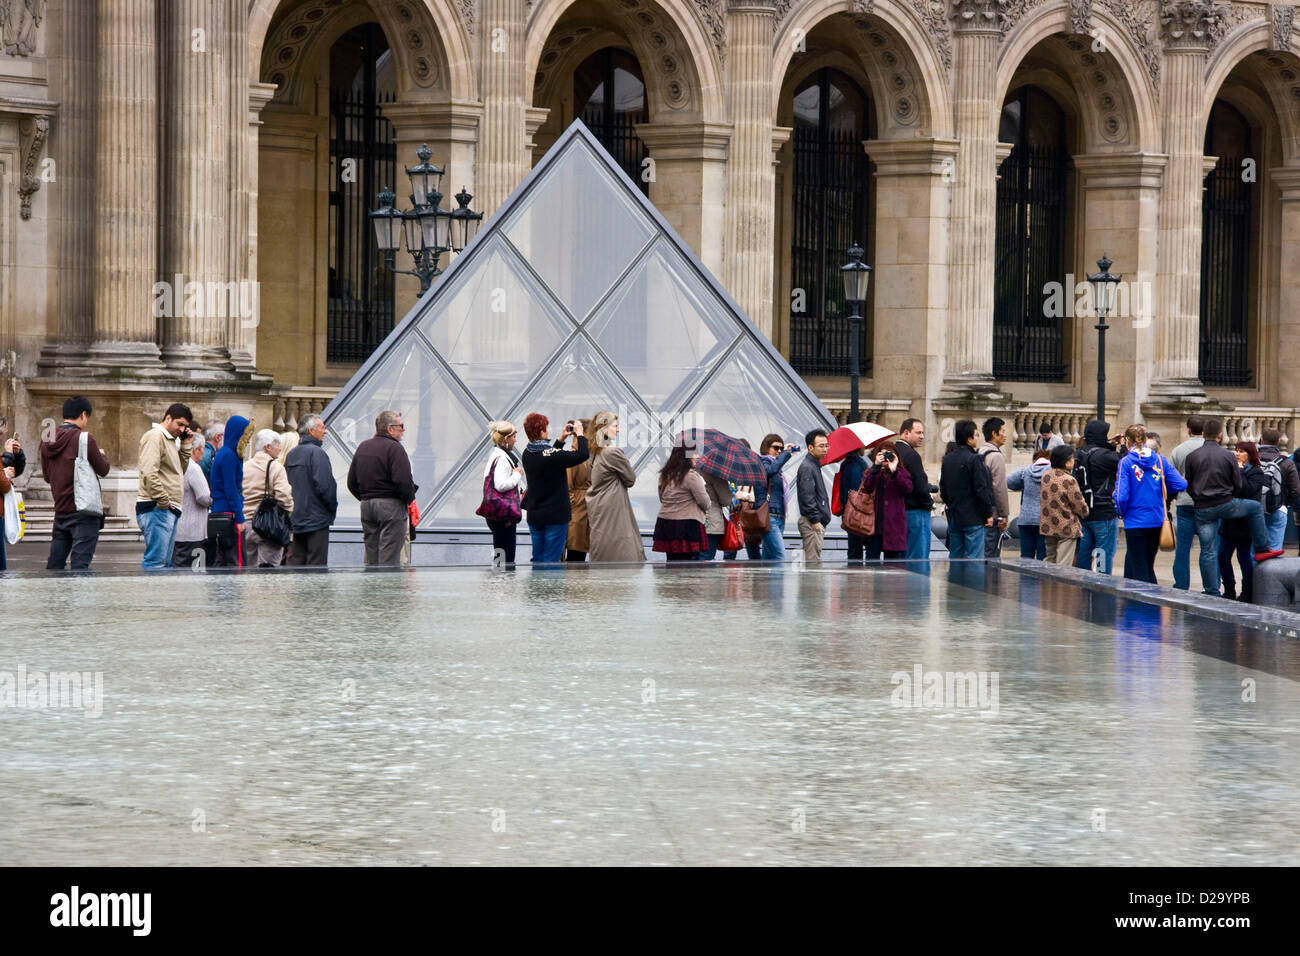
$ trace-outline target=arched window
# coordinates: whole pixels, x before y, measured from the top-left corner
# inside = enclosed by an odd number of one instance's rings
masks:
[[[867,98],[848,76],[826,67],[809,77],[794,93],[794,146],[791,286],[790,361],[794,370],[810,375],[846,375],[849,371],[850,340],[840,267],[848,261],[847,250],[855,241],[870,251],[869,214],[873,204],[874,184],[862,142],[869,138]],[[870,321],[863,322],[860,350],[863,373],[871,372]],[[868,301],[863,317],[871,315]]]
[[[1251,245],[1253,225],[1252,195],[1254,184],[1242,176],[1242,159],[1254,156],[1250,123],[1240,112],[1225,102],[1217,99],[1212,110],[1205,141],[1205,155],[1218,157],[1215,168],[1207,175],[1203,197],[1202,230],[1199,378],[1205,385],[1249,387],[1253,378],[1249,316]]]
[[[1065,309],[1053,307],[1073,298],[1073,289],[1065,288],[1066,236],[1069,219],[1069,174],[1072,165],[1067,145],[1066,115],[1049,95],[1035,86],[1023,86],[1008,95],[1001,114],[999,141],[1015,144],[999,169],[996,198],[996,222],[994,344],[993,375],[1001,381],[1060,382],[1067,380],[1065,357],[1066,325]],[[1044,291],[1047,283],[1062,283],[1062,295],[1051,297]]]
[[[648,122],[644,81],[638,61],[631,53],[617,48],[607,47],[590,56],[579,66],[574,75],[575,102],[582,120],[633,181],[648,195],[648,181],[643,179],[643,162],[647,155],[647,149],[636,133],[634,125]]]
[[[327,361],[346,363],[362,363],[394,327],[394,281],[374,243],[373,231],[367,216],[381,187],[399,188],[391,123],[381,115],[382,104],[395,101],[392,55],[383,31],[376,22],[355,27],[335,42],[330,51],[330,155],[328,307]]]

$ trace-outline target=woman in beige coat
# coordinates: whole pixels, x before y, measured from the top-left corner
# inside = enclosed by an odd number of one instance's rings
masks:
[[[591,453],[594,460],[591,467],[591,483],[586,496],[586,505],[590,543],[589,560],[604,562],[636,562],[645,560],[644,548],[627,490],[635,485],[636,476],[626,454],[615,444],[619,430],[619,420],[611,411],[600,411],[593,417],[591,425]]]
[[[292,490],[285,467],[277,460],[281,450],[280,436],[271,429],[257,431],[254,441],[255,454],[243,467],[244,518],[245,522],[244,565],[254,567],[279,566],[283,561],[284,549],[282,545],[264,540],[252,529],[253,518],[265,496],[269,480],[270,492],[279,505],[289,512],[293,510]]]

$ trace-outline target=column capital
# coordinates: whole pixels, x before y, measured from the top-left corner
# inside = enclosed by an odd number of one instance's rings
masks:
[[[472,143],[477,142],[478,128],[483,111],[482,105],[478,103],[430,103],[417,101],[389,103],[382,106],[382,113],[393,125],[395,134],[406,140],[420,139]]]
[[[1212,31],[1221,24],[1229,9],[1229,4],[1210,0],[1162,0],[1159,12],[1162,44],[1166,50],[1180,50],[1192,52],[1207,52],[1212,41]]]
[[[959,141],[955,139],[930,138],[928,139],[880,140],[863,141],[864,150],[876,167],[875,176],[880,177],[918,175],[934,176],[942,174],[946,168],[951,169],[959,148]]]
[[[1280,199],[1284,202],[1291,202],[1300,200],[1300,166],[1272,167],[1268,173],[1270,182],[1279,189]]]
[[[776,0],[726,0],[726,13],[731,14],[740,14],[765,15],[775,17],[776,13]]]
[[[1076,169],[1080,174],[1082,187],[1086,189],[1119,188],[1138,188],[1157,189],[1161,186],[1168,161],[1168,155],[1138,152],[1132,153],[1082,154],[1071,157]]]
[[[1006,16],[1007,0],[951,0],[950,15],[955,33],[978,34],[982,33],[1000,35],[1003,22]]]
[[[656,159],[693,159],[726,160],[733,127],[729,124],[704,122],[668,123],[642,123],[635,126],[636,132]]]

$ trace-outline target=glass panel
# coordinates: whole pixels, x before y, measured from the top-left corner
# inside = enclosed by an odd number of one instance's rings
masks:
[[[406,429],[403,443],[411,459],[414,477],[419,489],[417,499],[422,509],[431,501],[440,482],[486,433],[486,422],[416,337],[407,335],[330,420],[330,427],[342,444],[353,447],[374,434],[374,420],[380,411],[390,409],[402,412]],[[342,480],[340,484],[340,519],[343,515],[343,498],[351,499]],[[342,463],[342,475],[346,477],[347,463]]]
[[[583,141],[574,140],[569,150],[560,157],[505,224],[504,231],[514,245],[576,318],[582,319],[653,235],[654,225],[614,179],[608,167],[596,161]]]
[[[635,395],[622,384],[584,338],[578,338],[565,349],[540,380],[516,406],[513,412],[513,420],[521,435],[519,451],[523,450],[522,422],[528,413],[538,412],[549,417],[551,437],[558,437],[566,421],[580,418],[585,419],[602,410],[613,411],[626,421],[631,415],[644,416],[644,408]]]
[[[420,527],[452,529],[486,529],[485,521],[474,513],[482,501],[484,471],[491,448],[487,443],[482,443],[471,457],[471,464],[450,493],[433,509],[422,513]],[[517,454],[523,451],[523,435],[521,430],[519,436],[520,441],[515,450]]]
[[[742,332],[736,320],[722,313],[722,304],[667,242],[663,240],[588,326],[592,336],[653,411],[663,411],[682,391],[689,391],[712,366],[722,352]]]
[[[360,528],[360,503],[347,489],[347,476],[352,456],[351,448],[343,447],[331,430],[323,442],[323,447],[330,461],[334,478],[337,484],[338,510],[334,527]]]
[[[514,261],[514,254],[495,236],[469,269],[458,272],[453,285],[439,296],[436,305],[419,324],[422,331],[477,400],[496,418],[504,415],[530,378],[574,327]]]

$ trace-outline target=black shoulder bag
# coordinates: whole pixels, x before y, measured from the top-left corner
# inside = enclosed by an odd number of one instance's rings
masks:
[[[266,542],[288,548],[292,539],[292,533],[289,513],[276,501],[271,488],[270,473],[274,459],[268,463],[264,498],[260,503],[252,521],[253,531]]]

